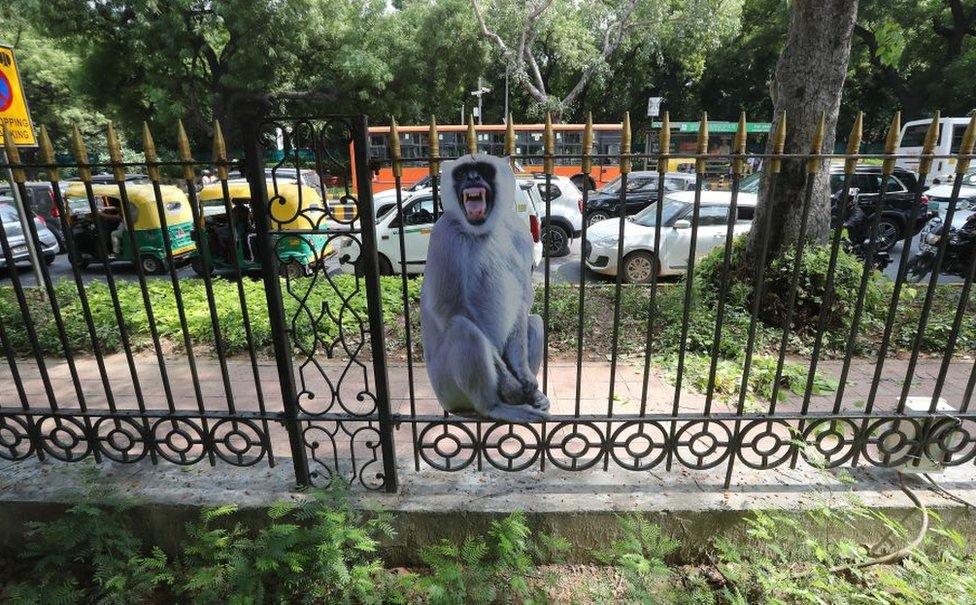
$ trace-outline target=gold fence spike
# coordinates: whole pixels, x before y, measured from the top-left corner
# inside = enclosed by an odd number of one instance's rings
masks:
[[[429,173],[431,177],[437,177],[439,174],[440,162],[439,139],[436,120],[432,114],[429,130],[428,144],[430,157],[429,162]]]
[[[629,112],[625,112],[623,118],[621,129],[620,162],[620,173],[625,174],[630,172],[632,167],[631,152],[631,126]]]
[[[588,112],[583,134],[582,145],[582,156],[581,169],[583,174],[589,178],[592,170],[592,149],[594,136],[593,127],[592,113]]]
[[[195,173],[192,165],[193,159],[190,149],[189,141],[182,120],[178,119],[177,137],[178,155],[181,162],[183,163],[182,170],[184,180],[191,181],[195,180]]]
[[[46,127],[42,124],[39,129],[39,149],[41,162],[50,166],[47,170],[48,180],[53,183],[57,183],[60,179],[60,175],[51,140]]]
[[[513,118],[510,112],[507,117],[505,139],[505,154],[509,159],[513,169],[515,168],[515,156],[517,151],[516,138],[516,133]]]
[[[702,117],[700,121],[697,139],[696,150],[696,155],[701,157],[696,158],[696,172],[699,174],[704,174],[706,170],[706,160],[703,156],[707,154],[708,149],[709,129],[707,112],[703,112]]]
[[[550,113],[548,111],[545,118],[544,135],[543,139],[544,147],[544,173],[551,175],[554,173],[554,159],[555,137]]]
[[[26,183],[26,175],[24,169],[17,167],[21,163],[18,149],[13,140],[12,135],[5,121],[2,130],[4,141],[4,146],[7,162],[10,166],[13,179],[16,183]]]
[[[976,112],[974,112],[971,117],[963,136],[959,151],[959,155],[970,155],[973,153],[974,145],[976,142]],[[959,158],[957,162],[956,174],[960,176],[968,172],[971,161],[969,158]]]
[[[77,124],[72,124],[71,146],[75,161],[78,166],[78,171],[79,179],[84,182],[91,182],[91,172],[87,150],[81,134]]]
[[[121,165],[122,161],[120,141],[114,128],[112,121],[108,121],[106,129],[106,133],[107,145],[111,164],[114,177],[117,182],[123,182],[125,179],[125,168]]]
[[[889,156],[896,154],[901,127],[901,112],[897,110],[891,121],[885,142],[884,153]],[[883,176],[888,176],[893,172],[895,165],[895,160],[892,156],[884,159],[882,169]]]
[[[229,175],[228,160],[226,148],[222,131],[218,120],[214,120],[213,150],[213,159],[216,169],[218,178],[222,180],[228,179]]]
[[[468,153],[472,155],[477,154],[477,136],[474,122],[473,115],[469,114],[468,119],[466,140]]]
[[[740,176],[744,173],[745,160],[744,155],[746,151],[746,133],[747,125],[745,112],[741,111],[737,129],[733,143],[733,152],[737,157],[733,159],[732,166],[733,174]]]
[[[774,157],[770,159],[770,173],[780,173],[782,164],[782,156],[785,150],[786,134],[786,123],[787,115],[785,110],[783,110],[778,121],[774,132],[773,147],[773,153]]]
[[[934,150],[938,137],[941,115],[939,110],[936,110],[931,121],[924,140],[923,145],[922,154],[919,161],[918,173],[921,175],[927,175],[931,168],[932,158],[927,156],[931,156]]]
[[[392,162],[392,171],[395,178],[402,178],[401,146],[398,128],[395,118],[391,116],[389,137],[390,145],[390,154]]]
[[[859,154],[863,133],[863,112],[858,111],[853,125],[849,135],[846,154],[844,171],[845,175],[854,175],[858,161],[856,157],[851,157]]]
[[[144,154],[146,161],[148,175],[151,181],[158,182],[160,179],[160,173],[158,165],[159,160],[153,139],[147,122],[143,122],[143,142]]]
[[[810,150],[811,155],[819,156],[822,152],[822,150],[826,127],[825,122],[825,112],[821,112],[819,121],[811,143]],[[810,157],[807,162],[807,170],[808,174],[815,174],[819,169],[822,158],[818,157]]]
[[[659,148],[658,171],[662,173],[666,173],[668,168],[668,156],[670,153],[670,127],[669,112],[665,110],[661,123],[661,130],[659,134]]]

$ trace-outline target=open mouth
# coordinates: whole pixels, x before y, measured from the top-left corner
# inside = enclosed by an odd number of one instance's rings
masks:
[[[488,193],[486,188],[482,187],[470,187],[462,190],[462,203],[468,220],[472,222],[477,222],[484,221],[487,216],[487,201]]]

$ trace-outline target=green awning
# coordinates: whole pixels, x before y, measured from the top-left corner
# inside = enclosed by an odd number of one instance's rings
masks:
[[[708,125],[709,129],[709,133],[735,133],[738,128],[738,122],[724,121],[709,121]],[[699,122],[671,122],[670,125],[672,131],[676,130],[681,133],[698,133]],[[771,123],[767,122],[754,122],[746,124],[746,133],[768,133],[771,128]],[[659,121],[653,121],[651,127],[660,129],[663,123]]]

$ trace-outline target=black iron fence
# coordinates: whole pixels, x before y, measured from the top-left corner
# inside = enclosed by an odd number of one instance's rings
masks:
[[[79,180],[64,184],[45,132],[39,151],[24,161],[7,146],[17,192],[30,211],[29,180],[49,183],[54,211],[46,217],[61,234],[70,268],[60,280],[45,224],[4,218],[0,235],[3,265],[12,267],[34,247],[42,259],[37,283],[28,273],[8,269],[0,298],[0,343],[8,366],[0,378],[0,459],[110,460],[251,465],[290,456],[299,483],[325,483],[338,476],[372,489],[396,490],[399,469],[625,470],[725,468],[728,483],[737,467],[954,465],[971,463],[976,451],[970,402],[976,381],[970,350],[976,343],[969,299],[976,263],[962,220],[971,210],[963,189],[974,142],[972,123],[957,154],[933,155],[938,128],[932,127],[912,182],[896,179],[897,118],[884,154],[860,155],[859,119],[844,155],[824,153],[822,125],[804,153],[786,153],[786,118],[779,117],[770,154],[746,154],[744,118],[728,161],[732,168],[728,193],[706,190],[707,121],[701,122],[694,188],[679,194],[667,188],[667,155],[631,155],[629,122],[622,127],[617,213],[609,229],[580,222],[580,271],[571,284],[555,283],[551,255],[540,263],[537,303],[545,328],[540,386],[553,403],[550,419],[521,426],[442,413],[427,382],[417,335],[416,246],[402,221],[375,221],[365,117],[272,118],[247,125],[243,160],[228,158],[217,126],[213,162],[194,161],[181,127],[176,162],[160,162],[147,127],[143,163],[123,163],[114,131],[108,128],[110,162],[91,164],[77,133],[72,152]],[[749,159],[762,164],[764,188],[775,188],[779,179],[799,180],[802,196],[777,212],[791,213],[793,237],[770,254],[771,233],[787,224],[757,209],[755,195],[740,188]],[[440,201],[436,124],[422,158],[431,167],[429,189],[406,193],[395,125],[387,157],[395,178],[392,216],[401,216],[423,196],[432,197],[435,219]],[[549,191],[557,159],[579,163],[584,175],[593,167],[592,128],[585,129],[582,156],[558,157],[548,129],[537,174],[519,177]],[[628,178],[636,161],[657,165],[656,201],[634,217],[628,211]],[[932,159],[953,159],[956,177],[934,223],[925,192]],[[835,186],[829,209],[815,175],[832,161]],[[556,201],[545,195],[535,211],[545,230]],[[584,266],[606,269],[612,261],[616,274],[593,284]],[[865,174],[880,184],[872,196],[855,186]],[[518,163],[513,130],[509,127],[505,150]],[[282,145],[279,161],[265,166],[266,151]],[[467,139],[468,153],[479,151],[473,126]],[[145,172],[146,184],[127,180],[127,172]],[[945,271],[955,273],[957,285],[942,285]],[[203,183],[203,169],[216,173],[214,182]],[[584,213],[594,193],[582,191]],[[665,126],[659,148],[669,149]]]

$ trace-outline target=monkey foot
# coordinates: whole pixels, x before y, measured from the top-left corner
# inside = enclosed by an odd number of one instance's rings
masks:
[[[526,423],[548,419],[548,401],[545,409],[541,409],[524,405],[518,405],[500,404],[494,407],[490,412],[489,417],[494,420],[517,423]]]

